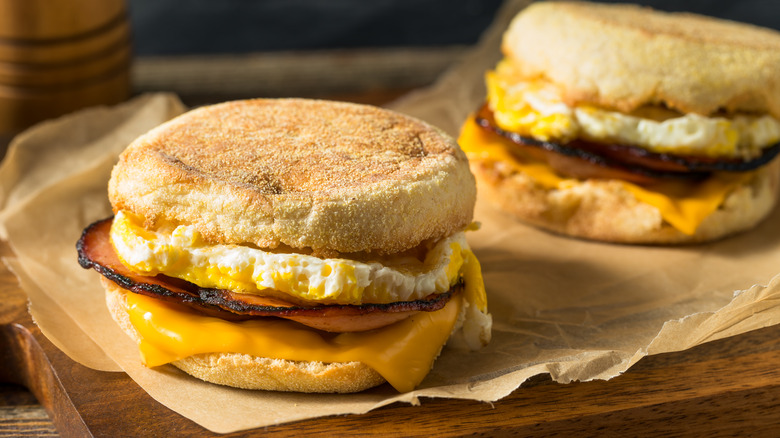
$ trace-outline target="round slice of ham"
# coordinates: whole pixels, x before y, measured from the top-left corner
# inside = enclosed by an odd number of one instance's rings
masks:
[[[242,320],[265,317],[277,317],[293,320],[310,327],[328,332],[353,332],[371,330],[394,323],[422,311],[435,311],[443,308],[453,294],[463,287],[459,284],[446,293],[430,295],[424,299],[380,304],[345,305],[316,303],[305,305],[276,298],[212,288],[203,288],[187,281],[163,275],[147,276],[136,273],[121,263],[110,241],[109,232],[113,218],[109,218],[94,223],[85,229],[77,244],[80,265],[87,269],[94,269],[102,275],[129,291],[184,305],[202,313],[228,320]]]
[[[564,144],[551,141],[542,141],[504,130],[497,126],[492,111],[484,104],[476,113],[475,122],[483,128],[501,136],[512,144],[511,152],[521,157],[525,156],[546,162],[562,175],[582,179],[594,178],[607,179],[619,179],[640,184],[650,184],[668,180],[689,180],[694,181],[706,178],[713,172],[743,172],[753,170],[768,163],[780,153],[780,143],[765,148],[760,156],[749,160],[744,160],[737,158],[717,158],[704,156],[684,155],[651,152],[638,146],[602,143],[578,139]]]

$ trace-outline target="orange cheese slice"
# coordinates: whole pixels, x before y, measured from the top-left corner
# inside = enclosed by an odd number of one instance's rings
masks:
[[[373,331],[336,334],[317,331],[287,320],[262,319],[234,322],[188,312],[163,301],[134,293],[127,293],[127,304],[131,322],[140,335],[139,348],[144,364],[150,367],[158,366],[196,354],[218,352],[232,352],[264,357],[299,361],[344,362],[359,361],[373,368],[400,392],[412,391],[429,372],[442,347],[451,334],[463,301],[460,295],[453,297],[443,309],[433,312],[421,312],[400,322]]]

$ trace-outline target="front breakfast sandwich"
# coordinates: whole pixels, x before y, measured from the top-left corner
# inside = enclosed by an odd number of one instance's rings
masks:
[[[691,14],[660,12],[634,5],[615,5],[581,2],[536,2],[517,14],[502,38],[503,59],[486,76],[487,94],[486,103],[465,122],[459,139],[479,182],[480,194],[525,222],[561,234],[596,240],[627,243],[666,244],[708,241],[751,228],[768,215],[777,201],[780,172],[780,53],[780,34],[773,30]]]
[[[190,111],[140,136],[123,152],[113,170],[107,191],[115,216],[88,226],[77,244],[81,266],[99,271],[112,317],[138,344],[143,362],[150,367],[169,363],[196,377],[210,382],[243,388],[305,392],[356,392],[387,382],[400,391],[413,390],[428,373],[445,342],[478,350],[490,340],[491,325],[479,263],[469,248],[463,232],[471,227],[476,188],[465,156],[453,139],[424,122],[390,111],[363,105],[299,99],[260,99],[224,103]]]

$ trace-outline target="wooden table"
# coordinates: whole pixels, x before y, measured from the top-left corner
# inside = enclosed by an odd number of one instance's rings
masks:
[[[229,435],[246,436],[262,433],[277,436],[317,435],[322,436],[364,435],[445,436],[480,435],[610,435],[631,436],[664,435],[715,436],[743,434],[777,436],[780,428],[780,325],[707,344],[682,352],[646,357],[624,374],[611,380],[559,385],[543,375],[533,378],[508,397],[493,404],[459,400],[423,399],[422,406],[392,405],[361,415],[322,418]],[[0,267],[0,436],[90,436],[210,436],[209,432],[155,402],[124,374],[93,371],[72,361],[43,336],[26,311],[26,298],[13,276],[4,266]],[[363,90],[350,94],[332,94],[326,97],[380,104],[402,94],[413,85],[408,83],[391,90]],[[11,255],[8,246],[0,243],[0,255]],[[200,103],[201,96],[190,101],[186,103]]]

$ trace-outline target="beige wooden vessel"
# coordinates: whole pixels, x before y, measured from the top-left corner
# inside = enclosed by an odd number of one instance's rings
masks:
[[[129,68],[131,59],[130,29],[124,0],[0,0],[0,134],[13,134],[39,121],[61,115],[88,106],[117,103],[127,98],[130,92]]]

